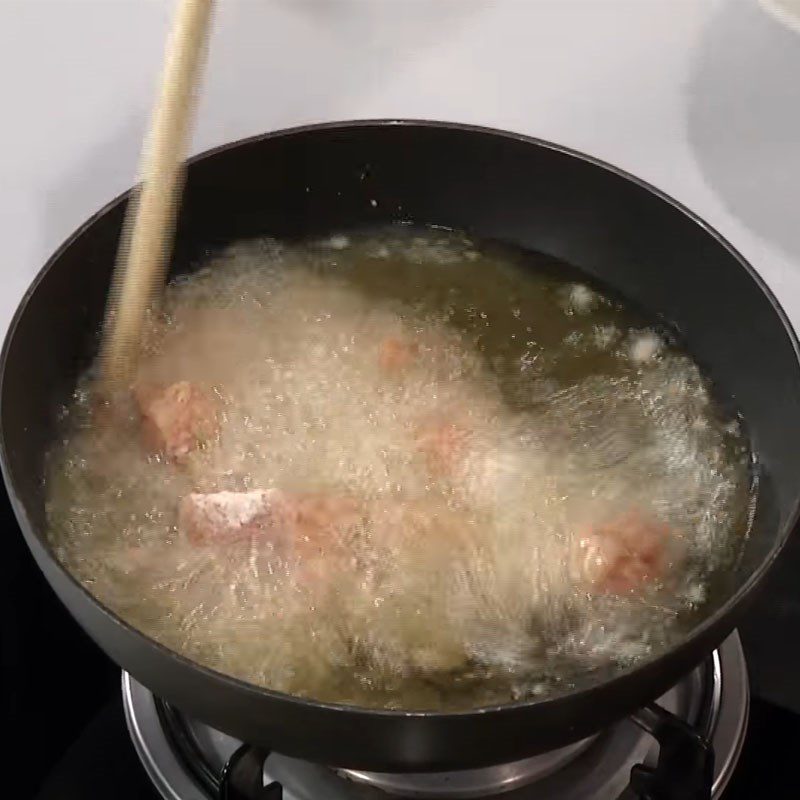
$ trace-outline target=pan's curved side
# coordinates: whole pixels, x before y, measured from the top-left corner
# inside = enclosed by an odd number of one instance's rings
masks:
[[[6,339],[0,371],[0,460],[11,500],[29,546],[47,578],[70,611],[112,658],[164,699],[232,735],[293,755],[343,767],[389,771],[447,769],[501,762],[553,748],[593,732],[663,692],[726,636],[735,624],[737,612],[778,555],[796,519],[800,481],[800,370],[796,341],[780,309],[748,265],[710,229],[672,201],[626,175],[555,146],[512,135],[448,124],[376,122],[320,126],[264,136],[219,149],[191,163],[177,233],[175,264],[184,268],[209,248],[250,235],[298,236],[404,220],[443,225],[553,254],[580,267],[678,325],[693,353],[743,412],[763,463],[765,495],[738,571],[730,576],[728,595],[677,649],[587,690],[546,701],[459,714],[376,712],[317,704],[261,690],[195,665],[139,634],[98,603],[60,566],[47,544],[42,480],[44,456],[53,435],[54,410],[68,398],[77,376],[93,355],[124,211],[124,198],[110,205],[68,241],[50,261],[22,303]]]
[[[589,690],[582,695],[571,695],[532,707],[523,705],[463,714],[400,714],[326,706],[260,691],[206,670],[196,668],[118,621],[97,603],[86,602],[82,590],[55,564],[49,552],[35,536],[26,535],[27,542],[51,586],[79,623],[115,662],[158,696],[214,728],[251,743],[295,757],[344,768],[389,772],[445,771],[498,764],[555,749],[598,732],[668,690],[681,676],[690,670],[734,629],[735,617],[722,617],[700,643],[671,654],[667,662],[654,662],[611,691]]]

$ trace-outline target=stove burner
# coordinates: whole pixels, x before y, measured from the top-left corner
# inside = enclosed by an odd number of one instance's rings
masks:
[[[388,794],[404,798],[455,798],[461,800],[492,797],[533,783],[555,773],[590,747],[596,737],[592,737],[547,753],[518,761],[486,768],[439,773],[416,773],[400,774],[369,772],[350,770],[338,770],[338,774],[355,782],[377,788]]]
[[[642,710],[638,725],[628,718],[596,736],[549,753],[496,767],[445,773],[399,775],[334,769],[272,753],[264,764],[264,783],[282,786],[282,800],[390,800],[394,797],[455,799],[507,797],[519,800],[618,800],[629,786],[632,766],[639,764],[654,768],[660,750],[655,740],[639,726],[648,724],[648,714]],[[123,673],[123,697],[129,730],[135,747],[151,779],[165,800],[212,800],[219,796],[222,770],[242,743],[190,718],[156,698],[128,675]],[[744,740],[749,704],[746,667],[738,635],[734,633],[706,662],[658,700],[658,704],[690,725],[710,742],[716,755],[712,798],[719,799],[733,771]],[[279,786],[275,785],[275,797],[281,797]]]

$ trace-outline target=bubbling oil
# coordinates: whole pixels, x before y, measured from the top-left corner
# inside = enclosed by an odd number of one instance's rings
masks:
[[[132,404],[109,425],[94,399],[92,372],[84,376],[62,419],[61,438],[49,454],[46,481],[50,541],[59,559],[98,599],[148,636],[206,666],[268,688],[314,699],[369,707],[452,710],[553,695],[590,681],[599,670],[629,666],[667,649],[685,633],[684,618],[703,605],[711,576],[732,563],[741,549],[755,498],[748,442],[738,423],[715,403],[707,380],[664,331],[562,263],[444,231],[396,228],[292,244],[267,239],[239,242],[168,285],[163,305],[149,316],[139,380],[160,383],[190,381],[214,393],[222,408],[219,437],[178,466],[143,448],[138,414]],[[348,545],[350,558],[324,561],[329,574],[310,578],[258,540],[197,546],[177,528],[177,503],[189,493],[270,489],[357,498],[367,511]],[[579,537],[597,521],[635,508],[659,518],[683,554],[661,577],[638,592],[600,592],[576,578],[574,553]],[[436,470],[419,447],[421,432],[431,425],[458,426],[469,434],[456,470]],[[386,341],[415,342],[415,358],[398,371],[381,364],[381,347]]]

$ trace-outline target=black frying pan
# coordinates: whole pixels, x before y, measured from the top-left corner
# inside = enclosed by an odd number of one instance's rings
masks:
[[[401,220],[441,225],[548,253],[580,267],[678,328],[692,353],[744,415],[763,469],[757,519],[738,568],[726,576],[700,622],[679,646],[627,672],[607,676],[588,689],[550,699],[461,713],[389,712],[320,704],[257,688],[196,665],[146,638],[101,605],[58,564],[46,543],[42,485],[43,456],[51,441],[55,411],[68,398],[78,375],[94,355],[127,197],[120,197],[94,216],[57,251],[35,280],[14,317],[2,354],[0,400],[0,452],[5,480],[25,538],[46,577],[73,615],[115,661],[156,693],[185,712],[245,741],[330,765],[384,771],[451,769],[491,764],[535,754],[591,734],[663,693],[733,630],[739,610],[775,560],[797,519],[800,488],[800,375],[797,342],[780,307],[749,265],[711,229],[675,202],[623,172],[557,146],[519,136],[452,124],[405,122],[371,122],[315,126],[263,136],[223,147],[191,161],[173,261],[178,271],[205,251],[239,237],[311,235]]]

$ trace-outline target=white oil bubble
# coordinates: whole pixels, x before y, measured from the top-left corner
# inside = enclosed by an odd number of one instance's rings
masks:
[[[613,325],[596,325],[593,330],[593,337],[595,346],[601,350],[608,350],[615,342],[619,337],[619,330]]]
[[[587,314],[597,306],[599,298],[588,286],[581,284],[573,284],[566,289],[562,294],[564,298],[563,303],[564,308],[569,312],[581,315]]]
[[[663,342],[660,337],[650,331],[632,334],[628,350],[628,356],[633,363],[639,365],[643,365],[653,360],[661,351],[663,347]]]
[[[334,250],[343,250],[349,247],[350,243],[349,236],[338,234],[330,237],[326,242],[326,246]]]

